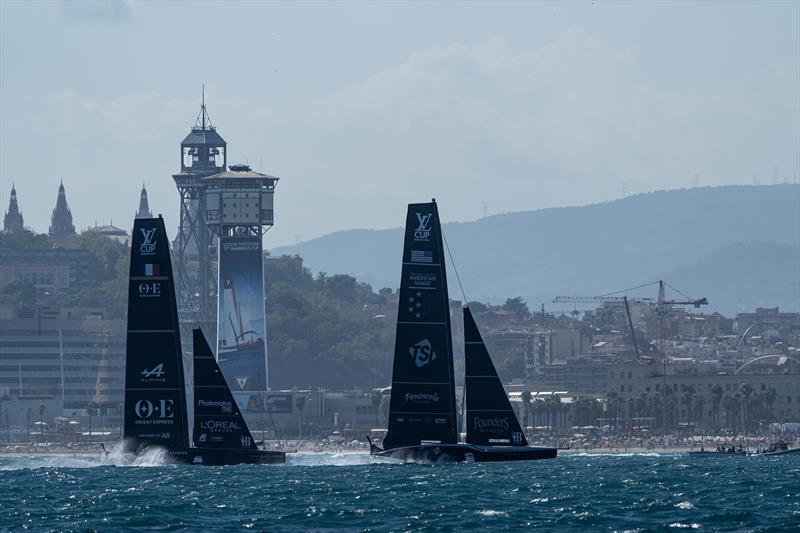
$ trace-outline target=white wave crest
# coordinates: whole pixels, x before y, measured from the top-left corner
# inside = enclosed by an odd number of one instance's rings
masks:
[[[376,457],[364,452],[338,453],[316,452],[300,452],[296,453],[291,453],[286,455],[286,464],[290,466],[347,466],[377,464],[399,464],[400,461],[389,458]]]
[[[111,450],[106,453],[102,460],[102,465],[115,466],[142,467],[162,466],[166,464],[166,449],[155,447],[149,447],[140,454],[124,453],[122,442],[113,446]]]
[[[6,455],[0,458],[0,471],[8,471],[30,469],[55,468],[90,468],[102,465],[101,454],[98,453],[95,457],[89,454],[68,454],[60,455],[56,454],[40,455],[35,454],[27,455]]]

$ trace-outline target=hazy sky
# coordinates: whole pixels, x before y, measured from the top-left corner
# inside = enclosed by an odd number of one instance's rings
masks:
[[[171,174],[179,170],[179,144],[196,119],[203,82],[210,116],[229,146],[229,162],[249,162],[255,169],[281,177],[276,194],[276,226],[267,238],[269,247],[353,227],[394,227],[403,224],[406,203],[438,197],[443,220],[469,220],[491,213],[603,201],[628,194],[667,188],[709,185],[795,180],[800,167],[800,2],[768,3],[469,3],[63,2],[2,2],[0,10],[0,201],[5,212],[12,180],[16,185],[27,226],[45,232],[62,177],[77,228],[110,221],[129,228],[143,179],[147,183],[153,211],[162,213],[174,230],[179,202]]]

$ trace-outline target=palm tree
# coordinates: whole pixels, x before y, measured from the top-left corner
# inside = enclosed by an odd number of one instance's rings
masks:
[[[699,394],[694,400],[693,414],[693,418],[696,424],[704,420],[704,409],[706,401],[705,397]],[[704,427],[708,425],[705,423]]]
[[[380,411],[382,415],[384,420],[388,420],[390,408],[390,395],[383,395],[380,406]]]
[[[636,412],[636,416],[641,419],[647,417],[647,397],[646,393],[642,392],[636,399],[634,403],[634,407]]]
[[[765,414],[767,422],[771,422],[774,417],[774,405],[777,399],[777,393],[774,388],[770,387],[766,392],[765,397]]]
[[[556,395],[551,395],[544,403],[544,409],[548,419],[548,425],[554,428],[558,425],[559,416],[562,412],[563,405],[560,397]]]
[[[712,390],[712,407],[711,409],[715,424],[715,430],[719,430],[720,422],[720,408],[722,404],[722,400],[724,393],[723,388],[719,385],[715,385]]]
[[[607,401],[607,407],[609,412],[613,413],[614,419],[615,420],[614,424],[615,428],[618,424],[618,412],[620,400],[618,393],[615,391],[611,391],[606,395]]]
[[[89,434],[89,438],[91,441],[92,435],[92,420],[93,412],[96,404],[93,400],[88,403],[86,408],[89,420],[88,426]]]
[[[742,424],[743,430],[746,432],[751,424],[749,420],[750,402],[752,395],[754,391],[753,387],[748,384],[744,384],[740,390],[743,411],[742,412],[743,421]]]
[[[663,427],[663,410],[662,406],[663,394],[654,392],[647,395],[647,408],[649,415],[654,418],[654,427]]]
[[[671,388],[667,387],[665,390],[665,431],[668,432],[670,427],[676,425],[677,420],[678,402],[675,394]]]
[[[371,402],[375,416],[375,424],[377,428],[379,422],[379,418],[378,418],[380,410],[380,406],[383,396],[382,391],[373,389],[371,393]]]
[[[44,404],[40,404],[39,409],[39,414],[40,436],[40,442],[43,438],[43,432],[44,424],[43,419],[45,411],[45,407]]]
[[[693,386],[689,386],[684,389],[682,398],[684,405],[686,409],[686,418],[687,426],[691,421],[692,414],[693,408],[693,402],[695,394],[695,390]]]
[[[741,404],[738,392],[735,396],[725,395],[722,400],[722,404],[725,410],[726,418],[726,424],[729,428],[734,429],[738,426],[738,421],[740,413],[740,408]]]
[[[528,426],[528,417],[531,406],[531,402],[532,396],[531,392],[526,390],[522,392],[521,397],[522,402],[523,406],[523,433]]]
[[[306,403],[308,399],[307,395],[303,393],[299,393],[295,391],[295,405],[298,410],[298,440],[302,440],[302,421],[303,413]]]

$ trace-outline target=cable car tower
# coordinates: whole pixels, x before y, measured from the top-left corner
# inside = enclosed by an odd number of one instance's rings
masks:
[[[273,196],[279,178],[253,171],[246,165],[231,165],[229,170],[203,178],[207,225],[219,240],[218,270],[219,274],[218,288],[217,357],[236,401],[246,417],[261,416],[268,411],[267,397],[268,387],[267,331],[266,324],[262,237],[274,223]]]
[[[203,329],[207,337],[213,339],[215,335],[217,286],[211,258],[216,259],[213,244],[213,238],[207,223],[203,178],[227,171],[227,144],[212,124],[206,109],[203,95],[200,112],[194,125],[181,144],[181,163],[180,172],[173,175],[180,197],[180,212],[178,233],[174,245],[174,263],[176,274],[177,299],[180,319],[183,324],[199,324]],[[182,338],[192,338],[186,335]]]

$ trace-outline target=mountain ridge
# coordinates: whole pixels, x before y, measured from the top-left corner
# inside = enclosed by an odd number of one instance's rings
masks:
[[[800,186],[793,184],[782,185],[705,187],[644,193],[617,200],[581,206],[549,208],[492,215],[475,221],[445,223],[443,229],[469,299],[496,302],[518,295],[525,297],[532,306],[549,301],[556,295],[588,295],[609,292],[655,279],[682,267],[690,268],[718,250],[733,246],[731,253],[735,253],[737,244],[759,242],[800,247]],[[311,270],[333,273],[348,273],[378,288],[397,286],[403,242],[401,228],[379,230],[359,229],[339,231],[293,246],[274,248],[273,254],[300,255]],[[451,297],[457,297],[455,277],[451,275]],[[800,266],[800,258],[788,267],[779,270],[784,273]],[[405,206],[398,206],[398,221],[404,220]],[[785,252],[778,255],[784,263],[793,254]],[[782,284],[791,288],[791,279]],[[749,305],[743,301],[734,307]],[[756,249],[744,246],[743,251]],[[731,283],[743,282],[732,278]]]

